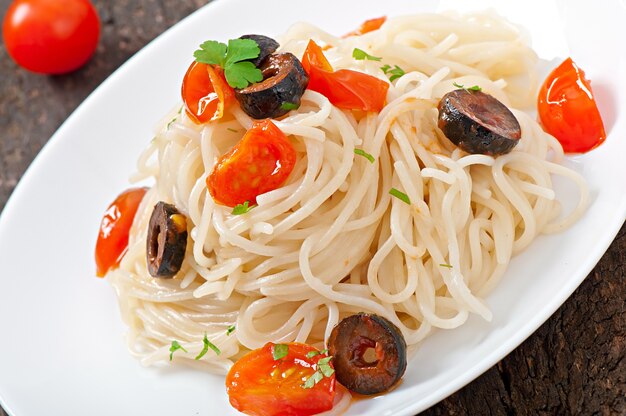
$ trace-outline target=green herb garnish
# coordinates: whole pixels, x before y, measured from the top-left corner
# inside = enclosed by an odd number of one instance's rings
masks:
[[[407,204],[410,205],[411,203],[409,198],[408,195],[402,192],[395,188],[392,188],[389,192],[391,195],[401,200]]]
[[[381,69],[386,75],[388,75],[391,82],[405,75],[405,71],[397,65],[394,65],[393,69],[390,65],[385,65],[381,67]]]
[[[227,128],[227,130],[232,132],[237,133],[239,132],[239,130],[232,128]]]
[[[374,163],[375,162],[375,158],[370,154],[361,149],[355,148],[354,151],[355,154],[358,155],[362,156],[369,160],[370,163]]]
[[[232,325],[228,327],[226,332],[227,336],[229,336],[235,331],[236,327],[235,325]]]
[[[328,353],[328,349],[325,349],[320,351],[313,350],[315,351],[311,351],[306,354],[306,357],[310,359],[320,354],[326,354]]]
[[[299,105],[294,103],[289,102],[285,102],[281,104],[281,109],[289,111],[294,110],[299,108]]]
[[[313,373],[305,382],[302,387],[306,389],[312,388],[319,382],[324,378],[323,374],[318,370]]]
[[[258,57],[260,53],[260,49],[257,43],[251,39],[232,39],[228,41],[228,45],[215,41],[207,41],[201,44],[199,49],[194,52],[194,56],[197,62],[213,65],[218,65],[223,68],[226,80],[231,87],[236,88],[244,88],[253,83],[264,80],[262,73],[252,62],[247,61]]]
[[[462,85],[455,82],[453,82],[453,86],[457,87],[455,88],[463,89],[469,92],[470,91],[482,91],[482,89],[480,86],[476,85],[466,88]]]
[[[177,119],[177,117],[175,117],[169,122],[168,123],[166,129],[166,130],[170,130],[169,129],[172,123],[174,123]]]
[[[180,345],[178,341],[174,340],[173,340],[171,344],[171,346],[169,350],[170,352],[170,361],[172,361],[174,352],[178,350],[181,350],[185,352],[186,353],[188,352],[185,348]]]
[[[275,344],[272,349],[272,355],[274,360],[278,360],[284,358],[288,353],[288,345],[284,344]]]
[[[450,268],[450,269],[454,267],[453,266],[449,264],[441,263],[443,264],[439,264],[439,266],[443,267]]]
[[[307,389],[314,387],[318,383],[325,377],[330,377],[334,374],[335,370],[329,364],[333,357],[329,356],[321,359],[317,362],[317,369],[305,382],[302,387]]]
[[[373,56],[369,54],[363,50],[358,48],[354,48],[352,55],[354,59],[359,60],[381,61],[382,58],[380,57]]]
[[[234,215],[241,215],[246,213],[256,206],[257,205],[249,205],[249,201],[245,201],[243,204],[239,204],[234,207],[231,213]]]
[[[208,340],[206,333],[205,334],[203,340],[204,346],[200,353],[195,357],[195,361],[200,359],[207,353],[209,348],[210,348],[217,354],[215,355],[219,355],[221,354],[221,350],[215,345]]]

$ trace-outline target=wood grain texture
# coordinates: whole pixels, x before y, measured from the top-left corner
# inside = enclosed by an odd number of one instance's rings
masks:
[[[626,238],[625,226],[595,269],[573,295],[547,322],[516,350],[473,382],[455,394],[424,412],[424,415],[551,415],[557,414],[610,415],[626,414]],[[120,65],[153,38],[207,2],[200,0],[94,0],[102,21],[101,40],[95,56],[86,66],[73,74],[51,77],[32,74],[18,68],[9,58],[3,44],[0,48],[0,177],[0,211],[29,164],[52,134],[85,97]],[[4,14],[11,0],[0,0],[0,13]],[[0,416],[6,416],[1,408]],[[11,377],[2,373],[0,377]]]

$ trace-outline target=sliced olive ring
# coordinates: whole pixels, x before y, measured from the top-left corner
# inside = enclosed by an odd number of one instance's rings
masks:
[[[259,67],[264,60],[273,53],[277,50],[280,45],[277,41],[269,37],[263,35],[251,34],[240,36],[240,39],[250,39],[256,42],[259,46],[260,52],[257,58],[250,60],[256,67]]]
[[[235,96],[239,102],[244,112],[255,119],[274,118],[282,116],[292,109],[299,107],[302,96],[309,82],[309,78],[297,57],[290,53],[272,54],[264,60],[259,68],[263,74],[263,81],[251,85],[243,89],[235,89]]]
[[[407,363],[407,349],[405,340],[400,331],[396,326],[383,317],[372,314],[361,313],[344,318],[332,331],[328,342],[329,352],[333,357],[333,363],[337,380],[348,389],[359,394],[370,395],[383,392],[395,385],[405,372]],[[369,358],[369,352],[373,352]]]
[[[184,258],[187,242],[187,218],[173,205],[161,201],[156,204],[150,218],[147,239],[147,264],[150,275],[157,278],[172,278],[180,269]]]
[[[438,120],[438,125],[446,137],[457,146],[466,152],[475,154],[498,155],[509,153],[517,144],[521,136],[521,128],[519,122],[508,108],[493,96],[479,91],[468,91],[464,89],[459,89],[450,92],[442,97],[438,106],[439,115]]]

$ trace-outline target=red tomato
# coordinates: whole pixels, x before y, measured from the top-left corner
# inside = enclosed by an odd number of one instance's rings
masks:
[[[364,73],[345,69],[333,71],[332,67],[324,55],[322,49],[311,39],[304,53],[302,61],[303,67],[310,77],[308,88],[324,95],[336,106],[344,109],[359,110],[370,112],[379,112],[384,107],[389,83]]]
[[[307,358],[306,354],[317,350],[309,345],[298,343],[288,343],[288,355],[278,360],[274,360],[273,353],[274,343],[268,343],[262,348],[252,351],[243,357],[233,365],[226,378],[226,387],[231,405],[240,411],[249,415],[260,416],[301,416],[317,414],[332,408],[335,392],[335,374],[323,378],[311,388],[303,388],[304,382],[317,370],[316,363],[327,355],[319,354],[311,358]]]
[[[268,119],[254,122],[252,127],[236,145],[219,159],[207,180],[207,184],[210,194],[217,203],[232,207],[247,201],[251,204],[256,203],[256,196],[276,189],[284,183],[295,166],[296,158],[296,152],[291,143],[280,129]]]
[[[184,77],[181,92],[186,111],[190,118],[199,124],[206,123],[223,117],[225,107],[233,101],[234,97],[233,89],[228,85],[221,68],[197,62],[193,62],[188,69]]]
[[[538,111],[541,123],[546,131],[556,137],[562,145],[565,152],[585,152],[594,148],[601,144],[606,138],[603,122],[594,98],[589,80],[585,78],[584,71],[575,64],[570,57],[563,62],[546,79],[539,93],[538,100]]]
[[[382,16],[382,17],[370,19],[363,22],[359,28],[355,30],[344,35],[343,37],[354,36],[359,36],[372,31],[379,29],[386,20],[386,16]]]
[[[133,188],[127,190],[119,195],[106,211],[102,219],[99,233],[96,245],[95,256],[97,269],[96,274],[99,277],[103,277],[109,270],[118,266],[127,249],[129,237],[129,233],[137,210],[148,188]]]
[[[46,74],[60,74],[70,72],[84,65],[93,54],[98,43],[100,24],[95,8],[88,0],[16,0],[10,6],[5,17],[3,25],[3,35],[7,50],[12,58],[21,66],[31,71]]]

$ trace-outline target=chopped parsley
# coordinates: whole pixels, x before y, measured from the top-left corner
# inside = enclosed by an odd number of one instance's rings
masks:
[[[392,188],[388,193],[409,205],[411,204],[410,200],[407,194],[404,193],[395,188]]]
[[[226,335],[229,336],[235,331],[236,327],[235,325],[232,325],[227,328]]]
[[[317,369],[305,382],[302,387],[306,389],[315,387],[314,386],[318,383],[325,377],[330,377],[334,374],[335,370],[329,364],[333,357],[329,356],[321,359],[317,363]]]
[[[253,83],[263,80],[262,72],[253,63],[247,60],[253,59],[258,57],[260,53],[260,49],[257,43],[251,39],[230,39],[227,45],[223,43],[211,40],[205,42],[201,44],[199,49],[194,52],[194,57],[197,62],[213,65],[217,65],[223,68],[225,77],[228,84],[234,88],[244,88]]]
[[[285,102],[281,104],[281,109],[291,111],[289,110],[294,110],[299,108],[299,105],[294,103],[289,102]]]
[[[241,215],[246,213],[256,206],[257,205],[249,205],[249,201],[245,201],[243,204],[239,204],[234,207],[231,213],[234,215]]]
[[[444,263],[440,264],[439,265],[439,266],[448,268],[452,269],[453,267],[452,265]]]
[[[476,85],[469,87],[466,88],[464,85],[453,82],[453,86],[457,87],[455,88],[463,89],[469,92],[470,91],[482,91],[482,89],[480,86]]]
[[[186,353],[188,352],[185,348],[180,345],[178,341],[174,340],[173,340],[170,347],[169,352],[170,350],[170,361],[172,361],[174,352],[178,350],[181,350],[185,352]]]
[[[313,350],[315,351],[311,351],[306,354],[306,357],[310,359],[320,354],[326,354],[328,353],[328,349],[325,349],[320,351]]]
[[[272,354],[273,358],[275,361],[283,358],[287,356],[288,354],[289,348],[288,350],[288,345],[284,344],[275,344],[272,349]]]
[[[363,50],[358,48],[354,48],[352,55],[354,59],[359,60],[363,60],[380,61],[383,59],[380,57],[373,56],[369,54]]]
[[[394,67],[389,66],[391,65],[386,64],[380,68],[386,75],[388,75],[391,82],[405,75],[405,71],[397,65],[394,65]]]
[[[168,123],[166,129],[166,130],[170,130],[169,129],[172,123],[173,124],[177,119],[177,117],[175,117],[169,122]]]
[[[232,128],[227,128],[227,130],[232,132],[237,133],[239,132],[239,130]]]
[[[358,155],[362,156],[369,160],[370,163],[374,163],[375,162],[375,158],[370,154],[361,149],[355,148],[354,151],[355,154]]]
[[[195,357],[195,361],[200,359],[207,353],[209,348],[211,348],[217,355],[221,355],[221,350],[215,345],[208,340],[206,333],[205,334],[203,340],[204,346],[200,353]]]

